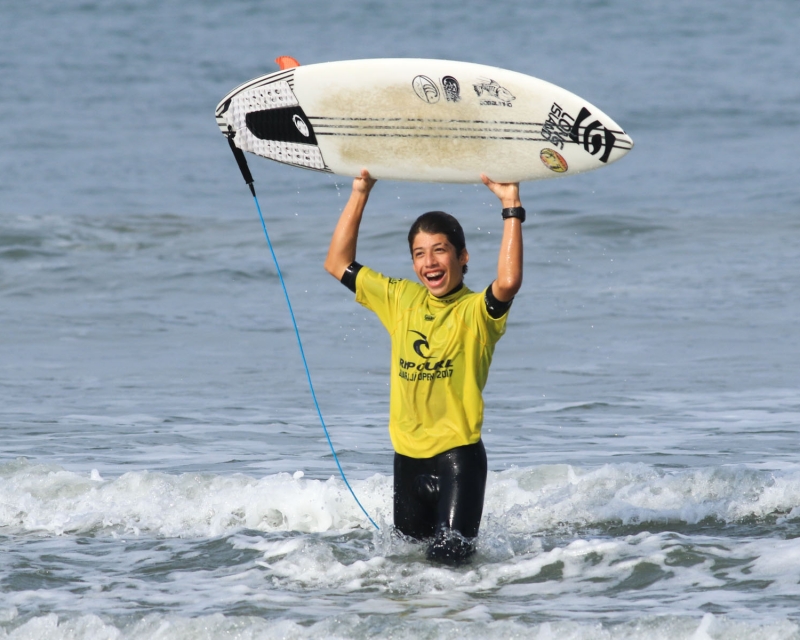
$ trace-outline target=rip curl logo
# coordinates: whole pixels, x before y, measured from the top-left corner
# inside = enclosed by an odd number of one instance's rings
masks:
[[[481,98],[480,105],[488,105],[512,107],[512,101],[516,99],[514,95],[508,90],[492,79],[480,78],[477,83],[472,85],[478,97]]]
[[[429,359],[433,356],[425,355],[422,351],[423,346],[427,352],[430,348],[427,340],[427,336],[418,331],[414,330],[409,330],[410,332],[421,336],[421,339],[414,341],[413,348],[416,354],[425,359]]]
[[[440,92],[434,81],[429,77],[422,75],[417,75],[412,82],[412,86],[417,96],[422,100],[432,105],[440,100]]]
[[[308,127],[304,121],[299,115],[295,114],[293,117],[293,122],[300,133],[304,136],[309,138],[309,131]]]
[[[411,382],[432,381],[436,379],[448,378],[453,375],[453,359],[441,359],[434,361],[434,356],[428,355],[430,348],[427,336],[417,330],[408,330],[420,338],[413,341],[412,346],[413,350],[424,362],[420,362],[399,358],[399,376],[405,380]]]

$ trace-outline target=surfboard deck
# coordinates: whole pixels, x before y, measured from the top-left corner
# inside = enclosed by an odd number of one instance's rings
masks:
[[[498,182],[530,181],[576,174],[602,167],[621,158],[634,146],[630,137],[610,117],[577,95],[548,82],[516,72],[473,63],[420,59],[374,59],[323,63],[288,68],[253,79],[228,93],[215,109],[219,129],[241,149],[288,165],[353,177],[366,167],[376,179],[463,183],[480,182],[481,172]]]

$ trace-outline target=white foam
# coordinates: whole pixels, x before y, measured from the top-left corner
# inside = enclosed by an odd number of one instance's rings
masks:
[[[22,638],[168,638],[377,637],[391,630],[394,637],[471,638],[531,637],[606,638],[788,638],[799,632],[797,626],[773,616],[774,602],[800,598],[800,539],[732,538],[662,532],[612,537],[575,537],[545,547],[541,534],[509,534],[499,519],[490,520],[480,539],[475,563],[458,569],[435,566],[424,560],[424,546],[398,540],[387,527],[372,535],[341,523],[341,515],[318,522],[329,529],[299,534],[293,529],[234,530],[213,545],[225,561],[181,568],[179,559],[209,552],[204,540],[179,540],[130,546],[107,541],[101,565],[85,568],[83,551],[66,536],[36,543],[29,553],[38,558],[44,547],[64,560],[65,574],[98,588],[74,594],[70,588],[10,592],[0,626]],[[209,503],[231,505],[249,501],[248,495],[231,496],[252,487],[285,491],[298,502],[297,508],[306,517],[333,492],[338,500],[350,499],[334,482],[309,481],[282,474],[261,480],[137,473],[103,481],[115,500],[129,499],[136,509],[122,505],[119,512],[141,524],[150,518],[150,532],[177,530],[184,536],[216,530],[220,525],[191,511],[204,504],[203,493],[210,492]],[[32,484],[62,509],[98,503],[96,481],[56,469],[19,462],[0,468],[2,480],[51,474],[71,501],[53,494],[53,488],[39,481]],[[517,498],[558,486],[580,487],[586,473],[555,467],[498,474],[520,493],[511,503],[523,507]],[[245,603],[267,617],[284,614],[294,622],[266,623],[262,618],[200,617],[210,608]],[[158,614],[115,628],[114,616],[134,605],[137,611],[151,603],[165,604],[188,618]],[[102,620],[91,615],[66,618],[49,615],[18,623],[17,609],[27,613],[33,601],[57,612],[102,613]],[[138,577],[146,567],[175,563],[166,583],[142,582]],[[155,514],[178,496],[188,501],[176,516]],[[390,488],[384,478],[372,478],[359,487],[388,492]],[[732,615],[731,619],[701,615],[710,602]],[[556,603],[559,621],[544,624]],[[224,546],[259,552],[226,554]],[[153,510],[145,513],[141,503],[154,499]],[[151,486],[161,486],[163,497]]]
[[[270,531],[327,532],[371,527],[339,478],[332,477],[324,481],[303,477],[302,472],[274,474],[258,479],[243,475],[181,474],[139,471],[107,479],[95,468],[82,475],[53,465],[35,464],[23,459],[0,465],[0,525],[14,530],[57,534],[103,529],[136,533],[145,531],[164,536],[216,536],[242,528]],[[509,534],[520,535],[546,531],[565,526],[583,526],[617,522],[629,524],[681,522],[692,524],[711,518],[727,522],[778,515],[796,518],[800,501],[800,470],[762,471],[739,466],[667,471],[640,464],[619,464],[584,470],[563,464],[514,469],[489,474],[483,530],[487,535]],[[351,483],[366,509],[378,521],[391,522],[391,478],[377,474],[368,479]]]
[[[796,468],[779,471],[764,471],[738,466],[666,471],[642,464],[603,465],[596,469],[581,469],[566,465],[559,465],[512,469],[501,473],[492,474],[487,485],[486,512],[489,518],[502,519],[510,531],[542,531],[565,524],[586,525],[613,522],[628,524],[680,522],[695,524],[707,518],[735,522],[748,517],[763,518],[770,515],[788,513],[800,503],[800,472]]]
[[[420,620],[394,617],[391,612],[361,616],[351,614],[336,616],[309,626],[303,626],[289,620],[271,620],[254,617],[212,615],[190,618],[171,615],[151,614],[129,624],[117,626],[93,615],[61,619],[54,614],[33,618],[9,631],[0,628],[0,638],[11,640],[76,640],[85,638],[95,640],[245,640],[344,638],[392,637],[398,640],[415,640],[421,637],[455,639],[483,639],[532,638],[542,640],[788,640],[800,633],[798,625],[787,620],[772,621],[760,624],[735,621],[708,613],[703,616],[670,616],[648,617],[613,626],[575,621],[548,622],[529,624],[515,620],[487,620],[482,609],[475,606],[465,618],[446,620],[435,617]]]
[[[21,459],[0,466],[0,525],[16,531],[42,532],[55,535],[104,529],[133,533],[148,532],[169,537],[192,536],[214,536],[242,528],[270,531],[318,532],[372,527],[350,496],[341,480],[334,478],[323,481],[281,473],[257,479],[242,475],[222,476],[207,474],[189,474],[173,475],[157,472],[131,472],[114,479],[104,480],[97,469],[84,475],[68,471],[52,465],[36,465]],[[352,482],[354,489],[361,494],[363,503],[377,519],[390,517],[390,488],[388,478],[376,476],[368,480]]]
[[[380,532],[373,544],[358,548],[358,540],[346,544],[335,535],[295,537],[289,540],[265,540],[259,536],[238,534],[232,542],[237,549],[258,549],[264,554],[257,564],[264,569],[273,589],[282,594],[282,606],[303,607],[306,593],[348,593],[355,602],[347,608],[364,614],[379,606],[373,599],[405,617],[430,617],[432,609],[442,609],[441,616],[450,619],[464,615],[479,603],[485,604],[493,617],[524,611],[527,616],[549,615],[555,597],[558,602],[559,616],[564,619],[590,617],[594,619],[631,620],[646,615],[672,615],[678,612],[703,610],[710,601],[743,619],[762,621],[772,602],[787,598],[800,598],[800,561],[800,540],[781,541],[760,538],[732,543],[729,538],[646,532],[619,538],[582,538],[545,550],[539,540],[514,554],[494,559],[487,554],[487,540],[482,536],[475,563],[455,571],[425,562],[422,546],[400,542],[388,532]],[[255,590],[247,599],[270,598]]]

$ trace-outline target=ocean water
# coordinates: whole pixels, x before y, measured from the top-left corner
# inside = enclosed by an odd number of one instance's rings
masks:
[[[0,638],[216,639],[297,638],[480,638],[661,639],[800,638],[800,331],[800,162],[796,151],[800,126],[800,4],[787,0],[714,3],[563,0],[551,3],[452,1],[265,2],[33,0],[0,6],[0,285]],[[215,105],[234,85],[276,69],[272,59],[287,53],[304,63],[372,57],[429,57],[482,62],[527,73],[563,86],[602,108],[631,134],[637,147],[616,165],[589,174],[524,185],[525,284],[514,305],[487,384],[484,434],[490,471],[477,557],[463,568],[427,564],[422,548],[391,536],[392,453],[387,432],[389,344],[382,328],[320,265],[350,181],[250,158],[250,167],[296,314],[319,403],[349,481],[380,530],[372,528],[338,476],[310,396],[293,329],[255,208],[212,116]],[[457,214],[465,227],[471,259],[467,285],[484,288],[492,279],[500,227],[495,198],[482,186],[378,183],[358,243],[360,261],[397,277],[413,277],[403,237],[418,213],[439,207]]]

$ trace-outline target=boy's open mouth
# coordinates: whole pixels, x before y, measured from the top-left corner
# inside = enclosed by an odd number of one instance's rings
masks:
[[[425,274],[425,278],[429,283],[434,285],[439,283],[444,278],[445,272],[440,270],[436,271],[433,271]]]

